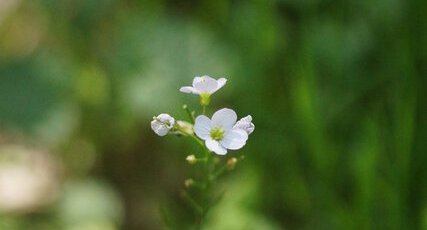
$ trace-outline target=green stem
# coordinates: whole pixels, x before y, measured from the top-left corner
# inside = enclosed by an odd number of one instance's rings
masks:
[[[205,146],[202,140],[198,139],[196,136],[191,134],[192,135],[189,135],[191,138],[204,148]]]
[[[189,203],[195,210],[199,215],[203,215],[204,212],[203,209],[185,190],[182,193],[182,195]]]
[[[184,136],[188,136],[192,138],[193,140],[204,148],[205,146],[203,141],[198,138],[193,134],[192,134],[185,132],[186,131],[178,128],[178,132],[179,130]]]
[[[210,192],[212,183],[214,183],[216,179],[226,168],[226,166],[219,170],[220,171],[215,172],[215,167],[213,167],[212,155],[210,151],[206,148],[205,143],[194,134],[185,133],[185,135],[190,137],[203,148],[204,157],[198,159],[204,164],[202,168],[203,172],[203,176],[200,183],[194,184],[198,189],[199,187],[201,196],[199,202],[197,202],[186,192],[182,193],[184,197],[197,212],[197,221],[195,224],[195,229],[202,229],[208,212],[212,205],[210,198]],[[206,106],[203,106],[204,113],[206,109]]]
[[[217,179],[227,168],[227,164],[226,162],[223,166],[211,175],[210,180],[213,181]]]
[[[189,117],[191,122],[194,124],[195,120],[194,113],[193,114],[185,103],[183,106],[183,108],[187,113],[187,114]]]

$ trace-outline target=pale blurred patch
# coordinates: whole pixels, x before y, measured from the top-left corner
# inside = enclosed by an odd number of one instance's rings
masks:
[[[250,202],[254,201],[258,195],[256,192],[259,185],[258,178],[254,173],[247,171],[234,176],[226,185],[225,192],[223,198],[218,205],[214,207],[212,211],[210,212],[211,218],[205,229],[209,230],[224,229],[235,229],[256,230],[260,229],[267,230],[277,230],[281,229],[277,224],[255,210],[250,208]]]
[[[84,104],[92,106],[98,106],[103,105],[108,102],[110,89],[110,84],[109,80],[103,70],[93,65],[91,66],[87,66],[82,68],[81,73],[76,77],[75,88],[76,97]]]
[[[94,223],[82,224],[75,226],[67,227],[66,230],[116,230],[118,229],[117,226],[116,226],[111,223],[107,222],[105,223]]]
[[[35,136],[44,143],[48,144],[50,146],[57,146],[61,144],[66,142],[71,139],[72,135],[79,123],[80,119],[80,115],[78,110],[75,106],[67,104],[60,104],[47,113],[47,116],[42,120],[35,124]]]
[[[66,229],[93,230],[113,230],[118,229],[123,217],[123,209],[121,200],[117,193],[113,189],[113,188],[104,182],[92,180],[84,180],[80,181],[71,181],[66,184],[65,189],[59,202],[59,217]]]
[[[0,14],[0,48],[2,51],[0,57],[7,58],[21,58],[29,56],[34,52],[41,42],[46,32],[46,22],[42,11],[37,6],[33,6],[30,4],[29,6],[21,7],[10,19],[5,17],[2,21],[2,11]],[[2,0],[0,3],[0,11],[1,11],[1,5],[4,4]],[[15,2],[11,0],[6,0],[6,2]],[[17,0],[16,3],[8,3],[11,4],[18,4]]]
[[[0,146],[0,212],[9,213],[25,213],[32,212],[51,203],[55,200],[58,194],[59,183],[58,178],[58,166],[56,161],[48,153],[32,149],[17,145],[8,145],[4,146]]]
[[[122,61],[128,59],[130,63],[137,63],[124,70],[130,72],[129,78],[123,78],[120,88],[120,100],[122,105],[138,116],[150,117],[166,108],[178,110],[183,103],[191,104],[191,102],[198,102],[197,97],[187,96],[183,102],[184,95],[179,92],[179,88],[186,85],[190,85],[195,75],[209,75],[215,78],[224,77],[229,78],[231,70],[237,62],[232,53],[213,33],[207,30],[200,24],[176,18],[170,19],[156,17],[140,21],[140,24],[130,23],[120,25],[120,30],[127,32],[121,34],[119,42],[135,48],[131,51],[117,54],[123,56]],[[136,22],[141,19],[135,18]]]
[[[5,18],[12,12],[14,11],[19,4],[20,0],[1,0],[0,3],[0,27],[4,19]]]

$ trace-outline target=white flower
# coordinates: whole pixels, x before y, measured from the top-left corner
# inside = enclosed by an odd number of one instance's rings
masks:
[[[245,131],[248,135],[252,133],[254,131],[255,127],[255,126],[252,122],[252,117],[249,115],[241,119],[235,124],[233,128],[239,128]]]
[[[206,75],[205,75],[201,77],[196,76],[193,80],[192,87],[190,86],[180,87],[180,91],[184,93],[190,93],[198,95],[210,95],[214,93],[225,85],[227,79],[223,78],[216,80]]]
[[[239,128],[232,128],[235,124],[237,119],[237,115],[234,111],[230,109],[224,108],[214,113],[211,119],[203,115],[198,116],[195,121],[194,130],[197,136],[204,140],[206,145],[209,150],[214,152],[219,155],[223,155],[227,154],[227,149],[234,150],[240,149],[245,145],[248,138],[248,134],[243,130]]]
[[[153,118],[153,121],[151,121],[151,127],[154,132],[158,135],[160,136],[164,136],[168,134],[170,130],[174,127],[175,123],[175,119],[168,114],[161,114],[156,117]]]

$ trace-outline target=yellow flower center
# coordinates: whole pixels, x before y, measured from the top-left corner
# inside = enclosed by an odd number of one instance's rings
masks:
[[[218,127],[212,129],[210,135],[213,140],[219,141],[223,139],[224,137],[224,133],[225,133],[223,129]]]

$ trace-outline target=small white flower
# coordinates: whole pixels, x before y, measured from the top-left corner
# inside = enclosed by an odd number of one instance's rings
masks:
[[[235,124],[233,128],[239,128],[247,132],[248,135],[252,133],[254,131],[255,127],[255,126],[252,122],[252,117],[249,115],[241,119]]]
[[[210,95],[214,93],[221,88],[226,84],[227,79],[223,78],[221,78],[217,80],[210,77],[206,75],[205,75],[201,77],[196,76],[193,80],[192,87],[190,86],[180,87],[180,91],[184,93],[190,93],[198,95]]]
[[[151,121],[151,127],[154,132],[158,135],[160,136],[164,136],[168,134],[170,130],[174,127],[175,123],[175,119],[168,114],[161,114],[156,117],[153,118],[153,121]]]
[[[237,116],[235,112],[230,109],[224,108],[214,113],[211,119],[203,115],[198,116],[195,121],[194,130],[197,136],[204,140],[206,145],[209,150],[214,152],[219,155],[223,155],[227,154],[227,149],[234,150],[240,149],[245,145],[248,138],[248,134],[243,130],[239,128],[233,128],[237,120]]]

